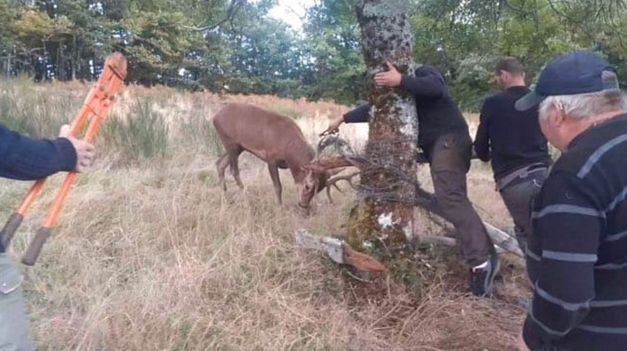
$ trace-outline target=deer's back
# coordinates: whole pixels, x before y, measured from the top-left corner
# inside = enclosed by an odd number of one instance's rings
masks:
[[[264,159],[278,159],[285,160],[287,151],[305,147],[311,149],[297,124],[292,120],[279,114],[246,104],[228,104],[217,113],[213,120],[214,125],[222,137],[240,145],[245,149]]]

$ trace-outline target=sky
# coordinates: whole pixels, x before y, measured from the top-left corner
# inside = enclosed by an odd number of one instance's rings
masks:
[[[302,28],[302,21],[305,15],[306,10],[316,2],[316,0],[278,0],[278,3],[269,13],[271,17],[282,20],[291,26],[296,30],[300,31]]]

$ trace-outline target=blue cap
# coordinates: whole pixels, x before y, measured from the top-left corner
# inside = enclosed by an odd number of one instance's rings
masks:
[[[535,90],[520,98],[515,104],[515,108],[520,111],[524,111],[536,106],[549,96],[582,94],[614,89],[619,89],[618,78],[617,80],[616,70],[599,55],[588,51],[575,51],[560,56],[552,60],[542,71],[536,85]]]

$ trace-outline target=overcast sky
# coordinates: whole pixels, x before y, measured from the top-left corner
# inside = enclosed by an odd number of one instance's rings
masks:
[[[304,18],[307,8],[314,4],[317,0],[278,0],[278,5],[270,11],[270,16],[284,21],[290,25],[297,30],[302,30],[302,19]]]

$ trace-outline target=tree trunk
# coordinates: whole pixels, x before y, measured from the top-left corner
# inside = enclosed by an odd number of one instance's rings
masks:
[[[402,74],[413,75],[412,46],[413,41],[408,20],[408,0],[359,0],[356,9],[362,36],[362,46],[366,64],[369,72],[368,85],[368,99],[371,106],[369,125],[369,139],[366,148],[366,156],[369,161],[368,166],[362,171],[358,205],[350,212],[348,242],[355,249],[371,254],[385,262],[399,257],[408,252],[408,243],[413,237],[413,217],[415,198],[417,123],[416,107],[412,96],[400,89],[383,88],[374,86],[373,74],[387,70],[386,61],[393,63]]]
[[[69,78],[73,81],[77,79],[77,75],[76,75],[78,63],[79,61],[77,44],[77,40],[76,35],[72,34],[72,48],[71,69],[71,78]]]
[[[6,72],[6,76],[9,77],[11,76],[11,61],[12,55],[11,57],[11,53],[9,50],[7,58]]]
[[[55,62],[56,70],[57,73],[55,78],[59,81],[63,81],[64,79],[63,61],[63,42],[59,40],[56,52],[56,58]]]

